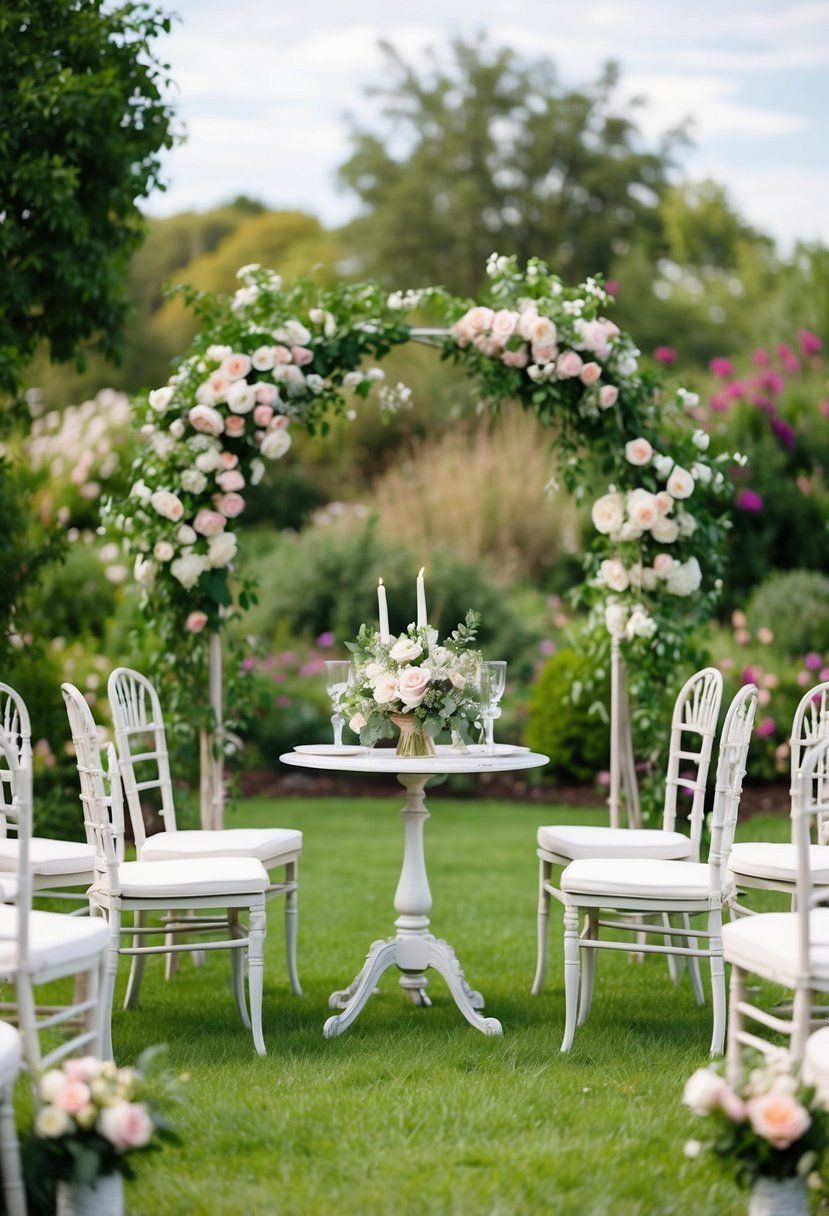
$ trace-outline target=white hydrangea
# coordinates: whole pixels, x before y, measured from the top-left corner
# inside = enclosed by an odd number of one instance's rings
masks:
[[[207,476],[198,468],[190,468],[183,470],[181,476],[181,486],[184,491],[197,495],[202,493],[205,489],[207,485]]]

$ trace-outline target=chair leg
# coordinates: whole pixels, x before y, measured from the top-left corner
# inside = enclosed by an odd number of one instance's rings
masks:
[[[138,1008],[140,991],[146,959],[146,955],[140,954],[132,955],[131,966],[124,1001],[124,1008]],[[146,924],[145,914],[136,910],[134,914],[134,927],[139,928]],[[133,945],[138,946],[142,944],[142,937],[136,934],[133,938]]]
[[[36,1075],[41,1070],[42,1060],[37,1020],[37,1013],[33,990],[29,976],[18,972],[16,980],[16,993],[18,1024],[22,1040],[23,1057],[32,1073]]]
[[[251,1029],[245,994],[244,969],[244,951],[240,949],[231,949],[230,954],[232,973],[232,984],[238,1012],[243,1026],[247,1029]],[[228,909],[228,929],[230,938],[237,940],[242,939],[247,936],[245,929],[241,926],[237,909]]]
[[[564,915],[564,973],[565,995],[565,1032],[561,1047],[562,1052],[568,1051],[572,1045],[577,1022],[579,991],[579,960],[578,910],[574,905],[566,904]]]
[[[296,954],[297,948],[298,913],[298,865],[296,861],[286,864],[285,870],[285,881],[295,883],[295,889],[286,893],[284,913],[286,960],[290,987],[293,994],[297,996],[303,995],[298,975]]]
[[[669,975],[673,985],[677,986],[681,980],[684,968],[684,956],[668,954],[666,957]],[[671,928],[670,914],[666,912],[662,912],[662,923],[667,929]],[[670,947],[674,941],[672,934],[668,933],[663,938],[663,942],[666,947]]]
[[[795,991],[794,996],[792,1016],[792,1026],[791,1055],[794,1062],[799,1062],[803,1057],[806,1041],[810,1032],[812,997],[811,991],[801,988]]]
[[[584,953],[581,969],[581,980],[578,1019],[578,1025],[584,1024],[589,1014],[591,1006],[595,975],[597,950],[589,947]],[[582,933],[582,939],[586,938],[594,940],[598,937],[598,912],[592,910],[587,913]]]
[[[10,1086],[0,1091],[0,1168],[2,1168],[2,1187],[6,1216],[26,1216],[27,1211],[26,1199],[22,1173],[19,1146],[16,1130],[12,1100],[12,1087]]]
[[[687,960],[689,975],[696,1003],[699,1007],[705,1005],[705,997],[701,979],[699,958],[695,956],[685,956]],[[683,925],[686,929],[690,929],[690,916],[684,912],[683,917]],[[683,944],[687,947],[693,947],[693,938],[685,938]]]
[[[105,1061],[114,1059],[111,1028],[115,988],[120,952],[121,927],[120,912],[110,911],[109,918],[110,935],[108,948],[105,958],[100,1000],[101,1034],[101,1056]]]
[[[708,920],[709,947],[712,952],[710,957],[713,1021],[712,1035],[710,1053],[718,1056],[722,1054],[726,1027],[726,1002],[725,969],[722,942],[721,912],[710,912]]]
[[[537,922],[537,959],[536,970],[531,989],[531,995],[537,995],[541,992],[546,975],[548,958],[548,940],[550,897],[545,885],[551,880],[552,863],[544,859],[540,859]]]
[[[732,1087],[738,1084],[741,1071],[741,1046],[740,1037],[745,1027],[745,1018],[739,1006],[745,999],[746,992],[745,979],[745,972],[732,962],[729,991],[728,1028],[726,1063],[726,1078]]]
[[[262,1010],[264,978],[264,943],[266,928],[266,920],[263,897],[261,904],[251,906],[249,921],[248,948],[248,978],[250,1009],[250,1015],[254,1044],[257,1054],[265,1056],[266,1052],[262,1029]]]

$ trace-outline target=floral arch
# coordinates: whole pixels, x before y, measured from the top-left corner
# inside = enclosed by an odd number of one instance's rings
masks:
[[[166,385],[138,404],[144,447],[134,466],[135,479],[127,501],[108,505],[104,514],[125,539],[154,629],[171,660],[194,671],[210,652],[211,698],[217,733],[222,733],[220,630],[236,609],[245,610],[251,591],[243,585],[235,596],[230,581],[245,509],[244,489],[262,479],[267,462],[280,460],[290,448],[292,426],[325,432],[328,418],[377,390],[383,404],[399,404],[406,387],[388,387],[378,363],[392,347],[414,339],[427,341],[468,372],[484,408],[494,409],[514,397],[553,429],[561,485],[579,500],[591,499],[594,540],[586,559],[582,597],[590,608],[585,633],[594,669],[612,672],[611,818],[618,817],[619,781],[625,782],[629,810],[636,803],[621,657],[624,651],[633,705],[653,702],[647,691],[664,683],[684,657],[692,631],[709,615],[720,591],[728,500],[727,453],[710,458],[707,433],[698,425],[697,397],[681,388],[668,394],[640,361],[634,342],[605,315],[613,300],[598,277],[568,288],[537,258],[520,267],[515,258],[492,255],[487,265],[488,291],[478,302],[455,298],[440,288],[388,293],[372,282],[321,288],[308,278],[286,285],[278,274],[254,265],[239,270],[240,287],[232,297],[183,290],[201,325],[197,337]],[[202,789],[202,815],[211,800],[213,821],[221,821],[221,749],[216,747],[210,795]],[[426,329],[411,323],[412,313],[431,313],[440,326]],[[209,647],[193,641],[203,631]]]

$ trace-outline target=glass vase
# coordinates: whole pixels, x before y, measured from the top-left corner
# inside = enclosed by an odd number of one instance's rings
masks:
[[[56,1200],[56,1216],[124,1216],[123,1176],[119,1173],[113,1173],[99,1177],[94,1187],[79,1185],[64,1180],[57,1183]]]
[[[806,1177],[797,1176],[780,1179],[761,1176],[755,1179],[751,1191],[749,1206],[749,1216],[809,1216],[810,1209]]]
[[[391,721],[398,727],[399,733],[395,753],[398,757],[410,759],[436,756],[436,751],[433,739],[429,733],[425,731],[421,722],[413,713],[389,714]]]

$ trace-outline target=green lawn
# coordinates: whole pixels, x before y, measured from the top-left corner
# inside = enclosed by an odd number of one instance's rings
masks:
[[[633,964],[624,953],[600,955],[593,1011],[568,1057],[560,1054],[563,1014],[560,911],[552,909],[550,975],[543,995],[529,996],[535,956],[536,828],[543,821],[605,822],[605,814],[508,803],[448,801],[435,796],[425,834],[434,932],[454,945],[471,985],[485,994],[488,1013],[503,1021],[504,1038],[487,1038],[467,1025],[439,977],[430,972],[431,1009],[416,1008],[405,999],[391,970],[352,1027],[340,1039],[323,1039],[328,994],[353,979],[371,942],[392,932],[394,893],[403,849],[398,800],[250,800],[228,814],[228,825],[284,825],[302,828],[299,962],[304,998],[290,996],[284,970],[281,901],[271,901],[266,964],[264,1025],[268,1056],[258,1059],[234,1012],[226,955],[208,955],[205,967],[194,969],[188,956],[173,983],[163,981],[163,959],[149,960],[140,1011],[116,1013],[113,1030],[118,1063],[131,1063],[149,1043],[168,1043],[170,1067],[191,1074],[179,1122],[184,1144],[136,1160],[140,1178],[126,1187],[129,1216],[213,1216],[217,1214],[311,1216],[346,1211],[363,1216],[529,1216],[533,1214],[727,1216],[747,1211],[747,1196],[706,1163],[685,1161],[682,1143],[699,1128],[679,1101],[685,1077],[707,1059],[711,1008],[697,1009],[687,981],[673,990],[663,958]],[[748,820],[738,836],[786,835],[786,819]]]

